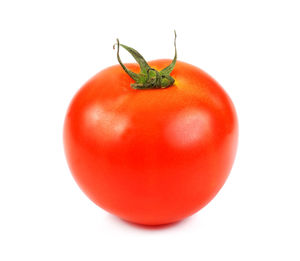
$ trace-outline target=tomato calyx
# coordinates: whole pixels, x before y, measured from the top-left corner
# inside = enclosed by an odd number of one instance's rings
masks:
[[[132,48],[122,44],[121,45],[118,38],[116,43],[113,47],[114,49],[117,44],[117,58],[124,71],[136,82],[130,85],[134,89],[157,89],[170,87],[174,84],[175,80],[170,74],[174,68],[176,63],[177,57],[176,39],[177,35],[176,36],[176,31],[174,31],[175,35],[174,42],[175,51],[175,55],[170,65],[169,65],[160,71],[158,71],[153,68],[151,68],[143,57],[139,52]],[[122,62],[120,58],[119,53],[120,46],[127,50],[133,57],[136,60],[140,67],[140,73],[138,74],[133,72],[127,68],[125,66]]]

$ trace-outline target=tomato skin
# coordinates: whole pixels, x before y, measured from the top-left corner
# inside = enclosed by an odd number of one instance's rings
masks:
[[[131,222],[149,225],[165,224],[177,221],[189,216],[198,211],[210,201],[222,187],[231,169],[236,154],[238,135],[238,124],[235,109],[229,97],[215,80],[198,68],[178,60],[171,75],[175,80],[175,85],[165,89],[136,90],[129,86],[133,81],[122,69],[120,65],[110,67],[98,73],[77,92],[68,109],[64,125],[64,144],[66,157],[73,176],[84,193],[95,203],[109,212]],[[171,60],[157,60],[148,63],[151,67],[160,70],[169,64]],[[138,65],[134,64],[125,65],[133,71],[138,72]]]

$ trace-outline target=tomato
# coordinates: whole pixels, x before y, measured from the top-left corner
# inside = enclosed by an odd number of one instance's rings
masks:
[[[222,187],[231,169],[235,157],[238,137],[238,126],[236,113],[232,101],[219,84],[201,69],[178,60],[170,76],[176,80],[169,88],[149,89],[134,89],[129,85],[134,82],[119,65],[112,66],[98,73],[81,88],[72,100],[67,112],[64,125],[64,144],[67,161],[74,178],[85,194],[95,203],[109,212],[131,222],[150,225],[164,224],[178,221],[195,213],[208,203]],[[164,59],[150,62],[150,67],[160,71],[172,61]],[[136,63],[124,65],[133,72],[138,73],[140,68]]]

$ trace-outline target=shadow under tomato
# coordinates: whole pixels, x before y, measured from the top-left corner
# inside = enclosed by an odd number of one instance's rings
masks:
[[[184,225],[190,220],[190,217],[182,220],[166,224],[156,225],[147,225],[134,223],[117,217],[112,215],[109,217],[115,221],[113,222],[116,222],[122,225],[136,229],[145,230],[164,230],[171,229],[183,226]]]

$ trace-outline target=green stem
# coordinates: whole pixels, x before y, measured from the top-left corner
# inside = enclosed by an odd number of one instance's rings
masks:
[[[117,45],[117,58],[120,64],[124,70],[135,82],[130,86],[135,89],[153,89],[166,88],[174,84],[175,80],[170,75],[175,66],[177,58],[176,37],[177,39],[176,31],[174,31],[175,35],[174,42],[175,51],[175,55],[170,65],[160,71],[155,70],[155,69],[150,67],[146,61],[140,53],[134,49],[125,45],[119,43],[119,39],[117,39],[117,43],[113,46],[115,49],[115,45]],[[140,73],[138,74],[133,72],[127,68],[122,62],[120,58],[119,53],[120,46],[127,50],[133,57],[136,60],[140,67]]]

